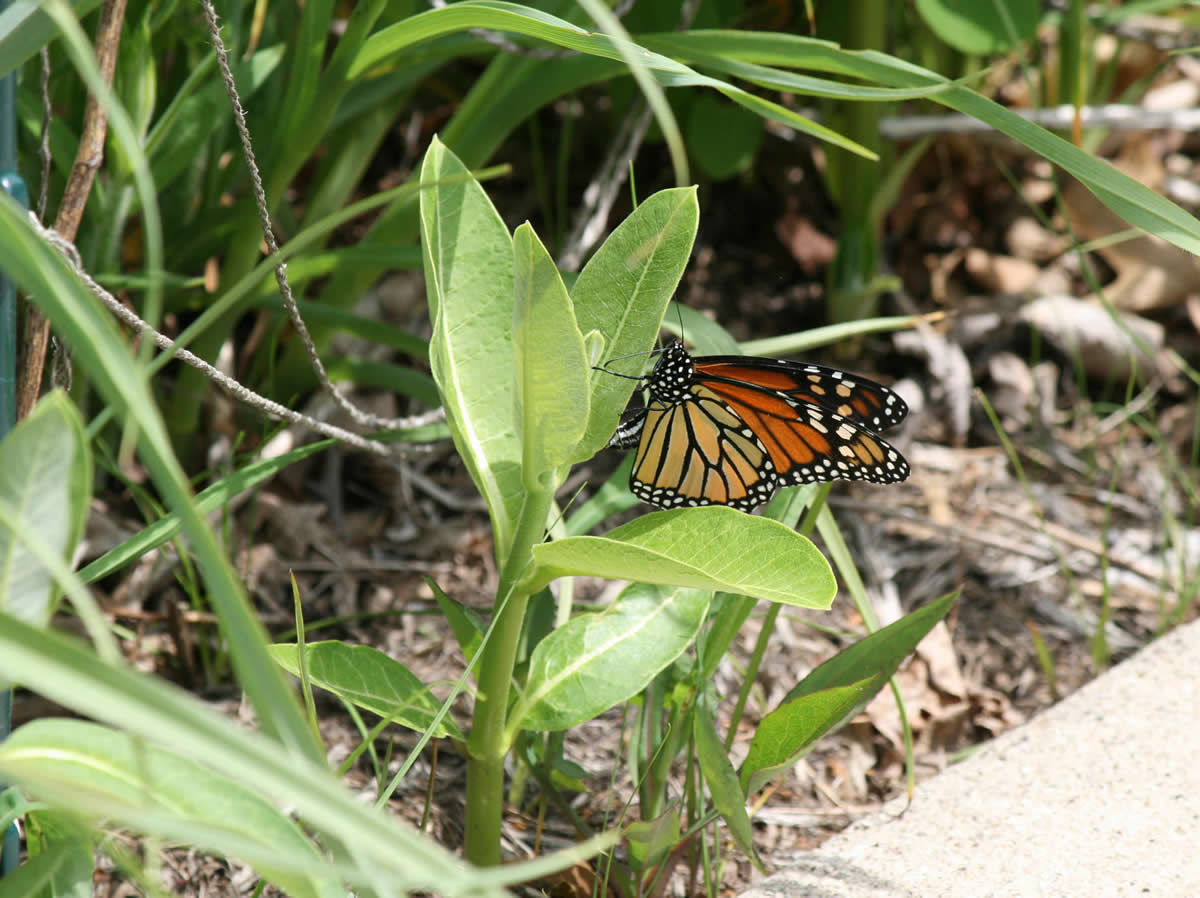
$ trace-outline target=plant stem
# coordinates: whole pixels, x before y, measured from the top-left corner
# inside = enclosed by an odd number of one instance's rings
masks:
[[[836,166],[837,194],[840,202],[841,226],[836,257],[829,273],[829,320],[838,323],[873,317],[876,313],[876,299],[867,289],[877,270],[878,235],[873,232],[870,220],[870,207],[880,183],[880,163],[843,151]],[[843,40],[847,48],[882,50],[887,42],[888,3],[884,0],[861,0],[847,20]],[[845,103],[841,132],[871,150],[881,153],[882,143],[878,127],[883,111],[882,103]]]
[[[509,692],[521,630],[530,594],[518,584],[532,561],[532,548],[543,540],[552,494],[545,490],[527,492],[507,560],[501,570],[492,635],[482,650],[472,728],[468,742],[467,801],[464,855],[468,861],[480,866],[497,866],[500,862],[500,835],[504,797],[504,760],[509,747],[505,735],[506,714]]]
[[[773,633],[775,623],[781,608],[780,604],[772,603],[768,609],[743,679],[743,683],[730,719],[730,723],[724,746],[727,753],[731,748],[751,690],[755,681],[764,656],[768,640]],[[832,483],[825,483],[820,485],[811,498],[803,521],[796,531],[802,536],[810,537],[822,509],[832,488]],[[741,617],[742,622],[748,617],[749,606]],[[751,607],[755,600],[747,598],[745,600]]]
[[[731,715],[731,722],[727,732],[724,747],[727,753],[731,748],[737,732],[737,727],[742,717],[770,638],[773,634],[776,620],[782,607],[780,603],[773,602],[768,607],[746,670],[734,709]]]

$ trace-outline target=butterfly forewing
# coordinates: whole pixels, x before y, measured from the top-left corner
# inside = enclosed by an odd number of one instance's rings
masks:
[[[812,403],[793,399],[785,394],[754,389],[741,384],[709,381],[704,388],[721,397],[766,447],[781,485],[848,479],[882,483],[901,482],[909,475],[908,465],[897,450],[854,421]]]
[[[695,369],[698,377],[752,385],[757,388],[784,393],[791,399],[819,406],[875,431],[881,431],[900,423],[908,413],[907,405],[897,393],[870,380],[838,370],[817,365],[762,358],[730,356],[708,356],[694,359]]]

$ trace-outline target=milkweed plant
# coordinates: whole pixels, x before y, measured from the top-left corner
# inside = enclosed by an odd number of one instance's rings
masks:
[[[500,579],[487,631],[457,627],[474,670],[475,700],[471,731],[464,737],[468,760],[466,857],[477,864],[498,864],[506,762],[511,757],[557,770],[561,741],[547,738],[639,696],[627,766],[639,789],[639,821],[654,821],[661,851],[629,854],[642,867],[614,872],[646,881],[680,838],[721,816],[742,849],[755,858],[745,800],[776,772],[795,761],[818,738],[857,711],[882,687],[905,655],[950,606],[946,598],[857,644],[801,681],[761,722],[738,771],[718,730],[712,674],[756,601],[827,610],[837,590],[830,564],[794,526],[808,504],[808,528],[829,510],[811,502],[815,488],[784,491],[761,517],[722,507],[650,512],[597,536],[583,533],[601,515],[633,505],[621,473],[576,510],[560,508],[555,495],[573,464],[590,459],[608,444],[637,383],[593,368],[606,360],[652,350],[695,239],[699,213],[694,189],[668,189],[650,196],[610,235],[568,289],[548,252],[527,223],[510,234],[486,195],[446,147],[435,141],[424,162],[420,211],[426,281],[433,326],[430,360],[456,447],[489,509]],[[605,610],[571,614],[569,588],[551,589],[576,574],[632,581]],[[671,798],[667,774],[683,754],[697,766],[693,795]],[[555,626],[535,626],[548,607]]]

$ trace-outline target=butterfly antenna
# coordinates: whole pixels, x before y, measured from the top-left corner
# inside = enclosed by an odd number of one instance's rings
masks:
[[[645,379],[645,375],[629,375],[609,370],[606,364],[602,366],[593,365],[592,369],[606,373],[613,376],[640,381]]]
[[[593,370],[599,370],[612,375],[629,379],[643,380],[645,375],[629,375],[609,370],[608,365],[616,361],[643,356],[651,356],[659,354],[665,351],[663,348],[657,348],[646,352],[640,352],[612,358],[607,361],[602,365],[596,365],[592,366]]]

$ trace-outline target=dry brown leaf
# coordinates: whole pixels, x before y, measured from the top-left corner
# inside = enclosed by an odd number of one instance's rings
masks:
[[[552,898],[589,898],[602,893],[597,890],[600,884],[595,871],[586,863],[580,863],[529,884]],[[603,893],[609,895],[614,894],[609,890]]]
[[[811,276],[828,266],[832,261],[836,253],[836,241],[817,229],[809,218],[789,212],[780,218],[776,226],[776,233],[779,239],[807,275]]]
[[[937,390],[942,395],[937,397],[948,409],[949,413],[946,420],[950,438],[955,445],[963,445],[970,423],[970,407],[974,383],[969,362],[961,346],[933,328],[921,327],[916,330],[897,333],[892,339],[900,352],[924,358]]]
[[[1077,359],[1088,377],[1126,379],[1137,373],[1143,378],[1157,371],[1155,356],[1164,346],[1165,332],[1162,325],[1130,313],[1119,313],[1119,324],[1102,305],[1089,301],[1061,295],[1043,297],[1025,305],[1018,314],[1021,320],[1039,330],[1043,337],[1070,358]]]
[[[1032,371],[1024,359],[1011,352],[1000,352],[988,358],[987,371],[992,385],[986,392],[993,407],[1000,416],[1005,429],[1011,432],[1024,430],[1032,418],[1032,410],[1037,404],[1038,396],[1037,385]]]
[[[1031,216],[1019,216],[1012,221],[1005,235],[1005,242],[1010,254],[1015,257],[1033,262],[1047,262],[1063,253],[1067,246],[1067,241],[1060,235],[1044,227]]]
[[[1190,253],[1160,238],[1145,235],[1110,245],[1097,250],[1116,273],[1116,279],[1104,288],[1104,297],[1119,309],[1138,312],[1171,307],[1182,301],[1187,295],[1200,289],[1200,268]],[[1081,240],[1090,241],[1129,231],[1132,226],[1106,206],[1079,182],[1068,178],[1064,182],[1063,201],[1073,229]],[[1127,142],[1128,151],[1114,165],[1118,170],[1153,189],[1158,189],[1165,175],[1162,165],[1143,142]]]
[[[991,292],[1006,293],[1021,293],[1032,287],[1041,274],[1041,269],[1033,263],[1022,259],[991,253],[979,248],[973,248],[966,251],[965,260],[965,268],[968,274],[981,286]]]
[[[895,679],[900,690],[918,754],[961,745],[971,726],[979,726],[996,733],[1019,723],[1022,719],[1003,694],[967,681],[963,675],[948,629],[943,622],[938,624],[918,646],[914,654],[897,673]],[[873,729],[889,743],[894,753],[903,754],[903,730],[898,708],[890,690],[882,690],[866,707],[856,722],[868,721]]]
[[[1200,334],[1200,297],[1194,296],[1189,296],[1185,308],[1190,322],[1194,330]]]
[[[968,686],[961,672],[956,651],[952,642],[949,629],[943,620],[939,622],[916,647],[916,655],[927,663],[931,683],[942,695],[957,699],[967,698]]]

